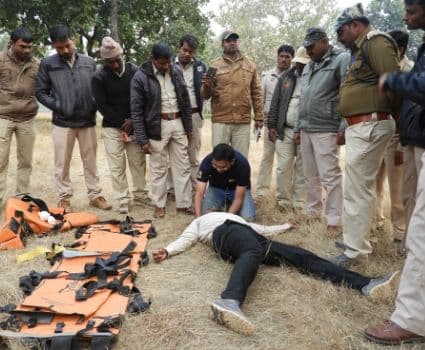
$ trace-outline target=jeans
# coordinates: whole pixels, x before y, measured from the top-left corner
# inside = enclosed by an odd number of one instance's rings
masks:
[[[370,278],[342,268],[326,260],[319,257],[313,253],[301,248],[272,241],[259,234],[250,227],[246,225],[227,220],[225,223],[217,227],[213,233],[213,240],[214,248],[221,258],[234,263],[234,267],[225,290],[221,294],[222,299],[233,299],[237,300],[242,304],[246,296],[249,287],[253,281],[261,263],[272,266],[279,266],[284,265],[291,266],[304,273],[309,273],[339,285],[343,284],[350,288],[361,290],[366,284],[370,282]]]
[[[220,210],[229,207],[234,199],[235,190],[222,189],[216,187],[208,186],[202,205],[202,213],[204,214],[212,210]],[[256,210],[251,191],[247,189],[242,204],[241,208],[238,215],[248,221],[254,221],[256,216]]]

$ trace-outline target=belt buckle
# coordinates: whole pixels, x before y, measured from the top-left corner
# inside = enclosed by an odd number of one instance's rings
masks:
[[[167,113],[167,118],[168,120],[172,120],[177,119],[175,118],[176,114],[177,113]]]

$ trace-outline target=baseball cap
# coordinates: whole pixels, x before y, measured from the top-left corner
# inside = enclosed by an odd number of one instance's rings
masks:
[[[361,18],[365,18],[365,15],[363,7],[361,3],[357,3],[357,4],[345,9],[341,14],[336,20],[334,28],[336,32],[337,31],[344,25],[352,22],[353,20]]]
[[[305,37],[304,40],[303,46],[306,48],[314,44],[315,42],[327,37],[327,33],[321,28],[317,27],[313,27],[308,29]]]
[[[305,47],[299,47],[296,52],[294,59],[291,61],[294,63],[300,63],[305,65],[309,63],[311,59],[306,50]]]
[[[239,39],[239,35],[236,33],[232,31],[224,31],[222,34],[221,38],[222,42],[223,40],[227,40],[233,36],[237,38],[235,39]]]

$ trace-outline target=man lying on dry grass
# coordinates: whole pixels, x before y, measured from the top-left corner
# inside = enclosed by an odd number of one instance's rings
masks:
[[[241,334],[250,335],[254,332],[255,326],[241,312],[240,307],[246,296],[248,289],[255,277],[259,267],[263,263],[267,265],[276,266],[286,265],[295,267],[302,272],[312,274],[336,284],[359,290],[364,295],[375,298],[385,295],[394,287],[398,271],[382,278],[370,278],[345,269],[317,256],[311,252],[295,246],[284,244],[268,239],[267,236],[290,229],[292,225],[288,224],[269,226],[246,222],[243,218],[233,214],[220,212],[211,212],[194,220],[177,239],[165,247],[153,252],[153,258],[158,263],[173,255],[181,253],[199,241],[212,247],[221,258],[235,264],[226,288],[222,293],[220,298],[214,301],[211,305],[214,320]]]

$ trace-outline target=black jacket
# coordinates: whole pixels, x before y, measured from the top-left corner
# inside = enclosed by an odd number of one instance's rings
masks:
[[[399,123],[400,141],[403,145],[410,145],[425,148],[425,44],[422,44],[419,48],[416,62],[414,67],[411,72],[407,73],[399,72],[391,74],[387,79],[385,85],[396,94],[405,97],[401,110]]]
[[[92,81],[93,92],[98,109],[103,116],[102,126],[105,127],[120,128],[126,119],[130,117],[130,84],[133,77],[139,68],[131,63],[125,63],[125,73],[120,77],[107,67],[103,66],[97,70],[94,74]]]
[[[40,103],[41,103],[53,111],[52,124],[62,127],[77,128],[91,127],[95,125],[96,105],[92,93],[91,83],[93,74],[96,68],[94,60],[87,56],[77,53],[74,64],[72,68],[57,54],[44,58],[41,62],[37,78],[36,89],[36,96]]]
[[[295,68],[294,66],[293,68],[282,74],[277,83],[273,95],[268,116],[268,129],[277,129],[277,137],[282,141],[284,137],[284,130],[286,121],[286,117],[290,101],[292,96],[294,92],[295,87],[297,78]]]
[[[139,69],[134,76],[131,82],[130,95],[131,93],[131,115],[137,144],[143,145],[148,143],[150,139],[161,140],[161,89],[160,84],[155,75],[152,62],[147,60]],[[186,132],[192,132],[192,117],[189,96],[183,76],[181,71],[171,64],[170,69],[171,79],[174,85],[177,97],[177,101],[183,125]]]

